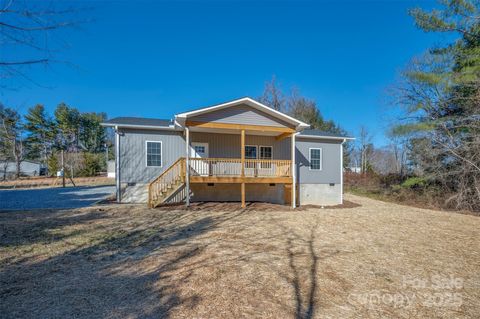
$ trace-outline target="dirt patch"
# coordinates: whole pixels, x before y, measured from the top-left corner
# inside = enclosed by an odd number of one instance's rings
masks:
[[[346,200],[359,205],[348,209],[314,208],[277,210],[278,206],[252,203],[245,209],[238,209],[238,203],[197,203],[189,209],[173,208],[148,209],[142,205],[113,205],[70,210],[16,212],[0,213],[0,306],[3,318],[90,318],[94,317],[115,318],[366,318],[478,318],[480,311],[480,218],[471,216],[408,207],[347,195]]]

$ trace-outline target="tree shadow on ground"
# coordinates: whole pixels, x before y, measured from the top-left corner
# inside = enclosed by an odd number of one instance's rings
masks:
[[[105,317],[120,317],[167,318],[172,309],[181,304],[194,306],[202,296],[183,297],[178,292],[177,285],[166,279],[171,271],[178,269],[201,253],[205,247],[192,239],[215,229],[227,220],[235,218],[237,213],[218,214],[214,216],[187,212],[161,212],[153,210],[144,210],[148,217],[136,216],[119,216],[111,208],[105,211],[73,214],[63,211],[53,211],[37,216],[19,213],[17,218],[10,219],[11,215],[1,215],[0,219],[4,222],[1,231],[2,247],[7,253],[0,264],[0,302],[3,318],[31,318],[74,317],[78,318]],[[8,255],[8,250],[28,249],[40,251],[44,245],[49,245],[49,249],[59,251],[48,251],[49,259],[31,252],[29,257],[16,258]],[[49,237],[51,231],[60,229],[62,233]],[[188,280],[187,274],[175,280]]]
[[[319,262],[337,255],[340,251],[336,249],[325,247],[321,249],[316,248],[316,234],[319,226],[318,223],[310,227],[309,235],[307,238],[300,235],[278,223],[278,225],[285,236],[284,238],[286,243],[285,248],[288,259],[289,273],[282,275],[290,284],[294,290],[295,306],[295,312],[294,317],[298,319],[309,319],[314,318],[315,314],[318,310],[317,300],[319,299],[318,292]],[[306,252],[302,251],[298,251],[298,247],[306,248]]]
[[[43,211],[41,215],[34,212],[0,214],[0,237],[4,254],[0,254],[0,307],[5,318],[49,318],[53,317],[100,318],[169,318],[173,313],[185,317],[195,316],[200,307],[214,316],[225,314],[211,305],[212,298],[228,309],[228,302],[223,303],[225,298],[231,302],[232,316],[249,316],[242,312],[258,302],[260,308],[252,316],[258,316],[274,304],[279,317],[287,315],[300,319],[314,318],[319,312],[319,271],[322,261],[335,256],[339,251],[323,244],[318,235],[319,224],[297,223],[289,224],[299,213],[288,209],[277,211],[278,205],[268,206],[253,203],[242,209],[233,204],[203,203],[187,209],[171,207],[152,209],[136,206],[115,205],[85,210]],[[256,299],[240,305],[242,296],[256,292]],[[263,287],[258,282],[264,275],[273,287]],[[223,289],[218,291],[210,283],[216,280]],[[281,295],[274,289],[284,287],[289,286]],[[290,229],[292,225],[300,228]]]

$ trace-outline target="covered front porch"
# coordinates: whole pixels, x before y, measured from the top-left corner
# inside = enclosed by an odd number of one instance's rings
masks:
[[[187,194],[190,193],[190,184],[240,184],[239,188],[241,205],[245,208],[246,196],[246,184],[268,184],[273,185],[280,184],[286,186],[290,190],[295,183],[294,173],[295,153],[295,130],[285,127],[279,127],[217,123],[207,123],[186,121],[185,126],[186,154],[186,174]],[[295,192],[287,192],[291,195],[287,202],[295,206]],[[186,199],[188,205],[190,201],[189,195]]]

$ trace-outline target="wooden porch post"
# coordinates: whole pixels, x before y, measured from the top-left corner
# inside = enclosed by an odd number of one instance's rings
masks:
[[[245,131],[243,128],[241,131],[241,177],[244,178],[245,174]],[[243,181],[241,184],[241,206],[242,208],[246,207],[245,200],[245,184]]]
[[[186,184],[185,188],[186,192],[186,206],[188,207],[190,204],[190,161],[189,157],[190,139],[189,128],[185,126],[186,136],[185,142],[186,148],[186,165],[185,170],[186,178],[185,182]]]

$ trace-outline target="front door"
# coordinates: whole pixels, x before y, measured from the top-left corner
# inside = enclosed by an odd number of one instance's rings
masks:
[[[209,150],[208,143],[191,142],[191,157],[196,158],[208,158],[209,156]],[[208,161],[194,160],[191,161],[191,166],[194,171],[198,174],[202,176],[208,176],[209,174],[209,165]]]

